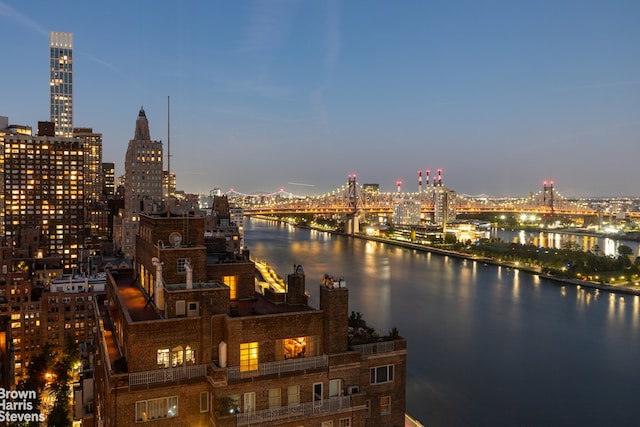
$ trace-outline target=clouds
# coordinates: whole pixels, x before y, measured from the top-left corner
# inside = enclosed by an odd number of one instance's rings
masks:
[[[49,31],[38,23],[7,5],[6,3],[0,2],[0,16],[5,17],[21,26],[41,35],[47,36],[49,35]]]

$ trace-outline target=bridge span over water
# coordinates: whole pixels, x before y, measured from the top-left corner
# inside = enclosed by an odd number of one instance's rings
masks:
[[[521,197],[493,197],[484,195],[472,196],[461,194],[441,185],[427,186],[424,190],[416,192],[393,192],[383,193],[357,183],[354,175],[350,176],[347,183],[331,192],[319,195],[295,195],[282,190],[268,194],[243,194],[232,190],[226,193],[230,200],[243,207],[245,215],[326,214],[391,214],[395,203],[406,202],[419,203],[421,212],[427,214],[435,212],[445,193],[449,209],[458,214],[516,214],[548,216],[552,215],[565,216],[595,216],[601,213],[589,206],[586,200],[566,198],[556,191],[552,183],[546,184],[537,192]]]

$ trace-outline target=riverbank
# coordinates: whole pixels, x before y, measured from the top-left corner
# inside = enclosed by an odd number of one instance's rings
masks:
[[[297,227],[310,229],[351,237],[388,244],[400,247],[438,254],[493,265],[520,270],[541,277],[561,286],[569,285],[579,287],[583,287],[601,290],[616,293],[640,296],[640,286],[624,284],[614,285],[606,284],[592,281],[563,278],[550,275],[544,274],[538,269],[504,261],[498,261],[492,258],[478,256],[456,251],[448,250],[405,241],[360,234],[348,234],[325,228],[302,225],[281,220],[277,218],[257,216],[257,218],[276,221],[280,221]]]
[[[463,259],[520,270],[554,282],[560,285],[568,285],[591,288],[617,293],[636,295],[640,295],[640,286],[630,285],[611,285],[590,281],[562,278],[542,273],[538,270],[534,268],[526,267],[507,262],[500,262],[491,258],[477,256],[459,252],[392,239],[361,235],[349,235],[348,236],[388,244],[400,247],[438,254]],[[348,234],[334,232],[333,234],[346,235]]]

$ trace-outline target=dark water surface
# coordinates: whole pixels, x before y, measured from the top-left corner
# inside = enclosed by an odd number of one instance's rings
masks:
[[[268,261],[283,278],[292,271],[294,262],[303,265],[312,304],[317,306],[319,285],[323,273],[344,277],[349,288],[350,310],[361,312],[368,323],[384,334],[395,326],[408,341],[407,412],[428,426],[640,426],[640,384],[640,298],[559,285],[519,271],[340,236],[252,219],[245,222],[246,243],[253,255]]]

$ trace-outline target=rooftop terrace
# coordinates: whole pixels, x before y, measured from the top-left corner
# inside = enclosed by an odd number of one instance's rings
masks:
[[[133,271],[120,270],[117,274],[112,275],[114,279],[120,298],[127,310],[132,321],[140,321],[159,320],[161,317],[147,295],[139,285],[133,275]]]

